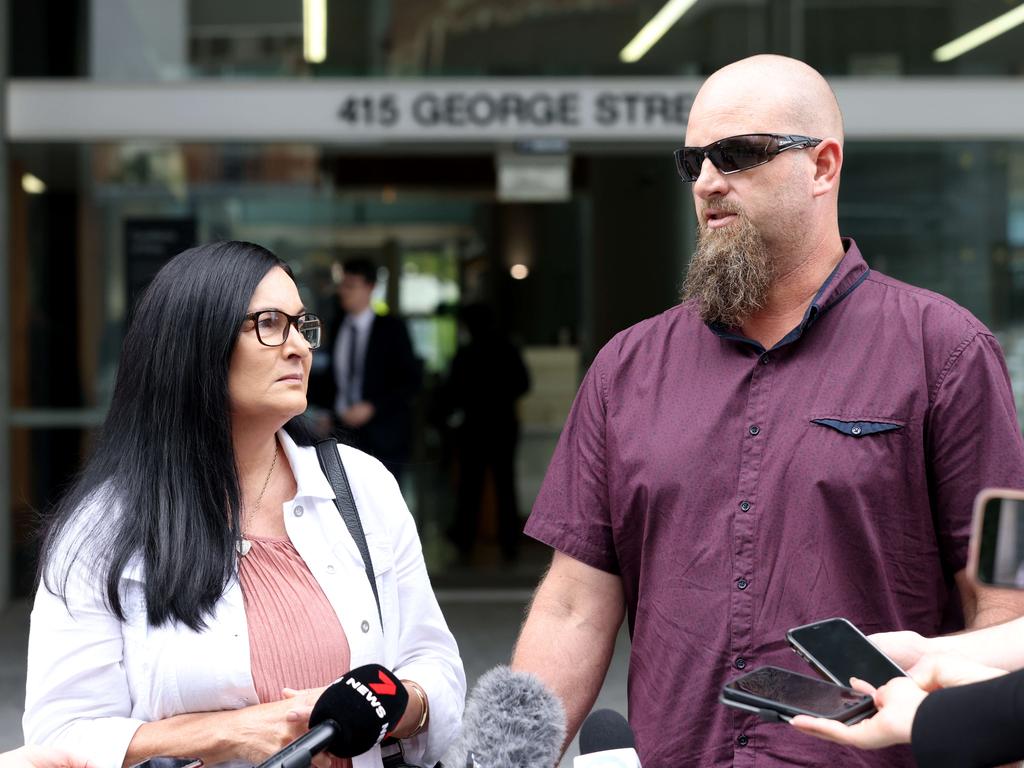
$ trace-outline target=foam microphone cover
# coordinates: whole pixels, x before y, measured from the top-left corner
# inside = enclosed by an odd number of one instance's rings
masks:
[[[499,666],[481,676],[467,698],[461,734],[442,761],[446,768],[531,768],[557,765],[566,730],[564,709],[560,701],[534,674],[512,670],[506,666]]]
[[[392,672],[378,664],[369,664],[351,670],[328,687],[314,705],[309,722],[310,729],[328,721],[334,721],[338,729],[326,749],[337,757],[350,757],[362,754],[370,749],[395,727],[405,711],[409,697],[408,691]]]
[[[579,738],[580,755],[574,759],[573,768],[639,768],[640,764],[635,748],[635,738],[626,720],[620,713],[607,709],[593,711],[587,718],[581,728]]]

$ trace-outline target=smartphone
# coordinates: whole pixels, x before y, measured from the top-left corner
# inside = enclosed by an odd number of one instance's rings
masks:
[[[975,505],[974,522],[968,571],[977,582],[985,586],[1007,589],[1024,589],[1024,492],[1010,489],[984,489],[977,498]]]
[[[202,760],[197,758],[181,758],[162,756],[156,756],[135,764],[129,768],[201,768],[204,764]]]
[[[793,716],[801,714],[832,719],[851,724],[876,713],[872,697],[857,692],[851,689],[785,669],[767,666],[755,670],[725,685],[720,698],[723,704],[760,715],[764,720],[789,722]]]
[[[857,677],[878,688],[895,677],[906,676],[905,672],[874,645],[850,622],[843,618],[831,618],[791,629],[786,633],[787,640],[793,650],[821,674],[830,680],[841,685],[849,685],[850,677]]]

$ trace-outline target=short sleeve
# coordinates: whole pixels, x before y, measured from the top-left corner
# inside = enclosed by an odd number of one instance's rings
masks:
[[[988,487],[1024,488],[1024,443],[1018,421],[1009,377],[1001,349],[992,334],[979,332],[965,342],[951,358],[939,378],[928,420],[929,485],[944,570],[949,577],[966,567],[974,499],[981,490]]]
[[[585,377],[578,392],[525,529],[526,534],[586,564],[607,572],[619,574],[619,566],[613,542],[607,478],[606,407],[606,369],[613,352],[610,344],[601,351]]]

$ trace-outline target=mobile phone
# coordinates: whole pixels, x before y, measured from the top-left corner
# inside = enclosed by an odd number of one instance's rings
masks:
[[[723,704],[760,715],[764,720],[789,722],[793,716],[800,714],[827,718],[851,724],[875,713],[872,697],[857,692],[851,689],[781,668],[766,665],[724,685],[720,699]]]
[[[876,687],[880,687],[895,677],[906,676],[905,672],[874,645],[850,622],[843,618],[832,618],[791,629],[785,635],[791,647],[820,674],[841,685],[849,685],[850,677],[857,677]]]
[[[968,571],[977,582],[985,586],[1009,589],[1024,589],[1024,492],[1018,490],[989,488],[982,491],[976,499]]]
[[[129,768],[201,768],[204,764],[202,760],[197,758],[181,758],[165,756],[156,756],[133,765]]]

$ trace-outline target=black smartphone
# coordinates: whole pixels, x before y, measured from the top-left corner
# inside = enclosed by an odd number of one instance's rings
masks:
[[[767,666],[755,670],[725,685],[720,698],[723,704],[757,714],[767,721],[790,721],[794,715],[802,714],[832,719],[850,724],[874,714],[875,710],[872,698],[851,689],[782,668]]]
[[[197,758],[182,758],[163,756],[156,756],[133,765],[129,768],[201,768],[204,764],[202,760]]]
[[[850,677],[857,677],[878,688],[893,678],[907,675],[904,671],[890,659],[850,622],[843,618],[831,618],[791,629],[785,635],[791,647],[820,674],[841,685],[849,685]]]

